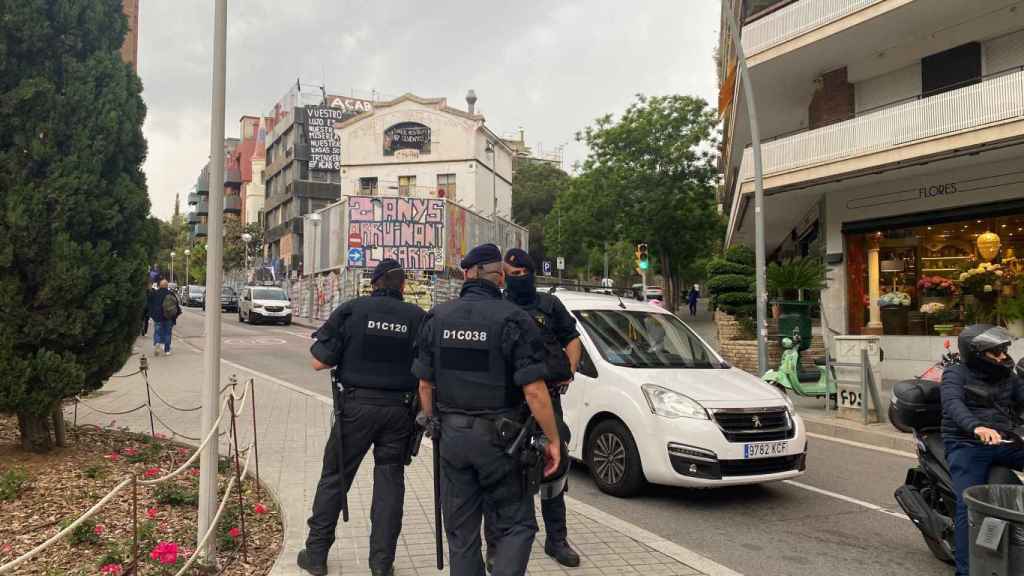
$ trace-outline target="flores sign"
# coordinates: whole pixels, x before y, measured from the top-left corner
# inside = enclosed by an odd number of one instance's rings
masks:
[[[388,156],[395,156],[397,151],[404,150],[415,151],[413,155],[430,154],[431,130],[428,126],[414,122],[403,122],[391,126],[384,131],[383,138],[383,155]]]

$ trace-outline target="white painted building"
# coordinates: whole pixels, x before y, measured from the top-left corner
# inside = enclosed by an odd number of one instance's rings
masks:
[[[513,152],[506,143],[486,126],[484,117],[474,112],[475,96],[471,94],[467,96],[468,112],[450,107],[444,98],[426,99],[408,94],[391,101],[375,103],[373,111],[340,123],[335,127],[340,139],[342,195],[405,196],[431,198],[443,197],[488,218],[496,211],[498,217],[510,220]]]
[[[755,3],[725,0],[722,9],[733,9],[742,18],[742,41],[749,63],[763,145],[766,235],[768,258],[777,260],[823,247],[831,267],[829,288],[821,295],[829,326],[847,334],[882,334],[887,378],[904,377],[937,358],[943,342],[920,306],[938,300],[951,310],[967,308],[958,294],[943,298],[926,289],[924,280],[942,276],[958,283],[962,269],[986,261],[1014,266],[1013,257],[1024,256],[1024,3],[953,0],[805,0]],[[743,81],[736,82],[732,44],[725,34],[719,76],[724,80],[720,103],[725,112],[722,206],[729,218],[727,242],[753,244],[753,166]],[[904,309],[881,309],[878,300],[888,292],[908,293],[913,303]],[[976,242],[989,231],[1000,237],[998,254],[987,258]],[[1023,297],[1013,289],[996,287],[1002,297]],[[960,324],[979,317],[960,314]]]

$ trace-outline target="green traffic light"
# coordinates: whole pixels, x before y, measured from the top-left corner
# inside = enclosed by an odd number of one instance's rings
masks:
[[[641,270],[647,270],[649,267],[649,262],[646,260],[642,260],[639,262],[639,266]]]

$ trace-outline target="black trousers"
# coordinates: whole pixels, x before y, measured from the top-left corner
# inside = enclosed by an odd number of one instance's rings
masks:
[[[309,532],[306,543],[307,552],[319,558],[325,558],[335,539],[335,533],[341,510],[343,490],[350,486],[366,453],[373,447],[374,469],[369,552],[369,566],[384,568],[391,565],[394,561],[398,537],[401,531],[405,490],[404,465],[409,438],[413,430],[413,420],[408,407],[401,405],[382,406],[364,403],[354,399],[347,399],[341,421],[344,454],[343,461],[339,463],[337,445],[338,425],[333,426],[325,450],[323,468],[313,504],[312,514],[308,520]]]
[[[497,553],[492,576],[522,576],[526,570],[537,527],[532,496],[526,493],[521,465],[496,445],[493,434],[484,433],[472,418],[442,416],[442,430],[440,442],[442,504],[450,558],[450,575],[455,576],[480,576],[484,574],[480,530],[482,518],[485,509],[493,514],[492,529],[496,537]]]
[[[565,490],[555,498],[541,499],[541,511],[544,522],[547,542],[557,544],[567,541],[567,523],[566,519]],[[562,442],[568,445],[570,438],[570,432],[564,421],[560,394],[552,392],[551,399]],[[484,521],[484,532],[488,550],[497,545],[497,537],[494,527],[493,515],[490,510],[486,510]]]

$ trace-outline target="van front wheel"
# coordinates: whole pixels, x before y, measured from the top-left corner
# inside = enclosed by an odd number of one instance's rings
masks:
[[[607,420],[598,424],[591,432],[587,440],[586,461],[590,474],[601,491],[618,497],[629,497],[638,493],[645,483],[640,458],[634,439],[624,424],[617,420]]]

